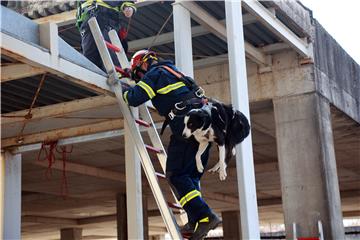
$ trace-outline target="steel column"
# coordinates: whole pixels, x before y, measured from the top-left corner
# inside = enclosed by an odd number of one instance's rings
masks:
[[[242,111],[250,120],[248,92],[246,66],[242,16],[241,1],[225,1],[227,38],[228,40],[229,66],[230,75],[231,97],[233,106],[237,109]],[[236,158],[238,186],[240,206],[242,237],[244,239],[260,239],[258,213],[255,180],[251,133],[241,144],[236,147]]]
[[[194,75],[192,47],[192,42],[191,21],[190,12],[186,9],[180,4],[176,1],[173,5],[174,38],[175,52],[175,59],[176,65],[182,72],[188,76],[193,77]]]

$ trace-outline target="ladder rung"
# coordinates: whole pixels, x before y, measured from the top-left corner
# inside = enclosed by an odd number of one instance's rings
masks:
[[[139,119],[135,119],[135,121],[136,123],[145,127],[150,127],[151,126],[150,123],[147,122],[143,120]]]
[[[149,151],[157,153],[162,153],[162,150],[148,145],[145,145],[145,146],[148,150]]]
[[[183,234],[182,233],[182,237],[186,239],[190,239],[192,235],[193,234],[187,233]]]
[[[110,49],[116,52],[120,52],[120,48],[114,45],[113,44],[106,41],[105,42],[106,46]]]
[[[175,209],[179,209],[179,210],[183,209],[182,206],[176,203],[174,203],[168,202],[168,206],[171,208]]]
[[[118,72],[123,74],[124,72],[124,71],[121,67],[117,66],[115,66],[115,70]]]
[[[157,172],[155,173],[157,177],[161,178],[166,179],[166,178],[165,174],[159,173]]]
[[[301,237],[297,238],[297,240],[318,240],[321,238],[315,237]]]

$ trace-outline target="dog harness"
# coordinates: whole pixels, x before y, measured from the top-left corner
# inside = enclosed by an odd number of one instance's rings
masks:
[[[186,76],[183,74],[174,70],[166,65],[159,66],[159,67],[171,73],[182,82],[190,89],[189,93],[183,96],[181,101],[175,104],[173,109],[168,113],[166,118],[162,126],[160,133],[162,135],[166,127],[169,123],[172,120],[176,117],[183,117],[190,110],[196,108],[200,108],[208,104],[208,98],[206,98],[204,90],[196,84],[196,82],[190,77]]]

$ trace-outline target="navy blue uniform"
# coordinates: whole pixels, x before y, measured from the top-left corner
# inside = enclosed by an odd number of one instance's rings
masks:
[[[199,183],[202,174],[197,171],[195,158],[198,148],[198,143],[194,138],[186,139],[182,138],[182,132],[184,128],[184,117],[176,117],[169,123],[172,133],[168,149],[168,156],[166,166],[166,175],[180,203],[188,215],[190,222],[195,222],[202,218],[210,213],[210,209],[201,196]],[[134,87],[124,92],[124,100],[131,106],[137,107],[150,99],[160,115],[165,116],[174,108],[175,103],[182,101],[183,97],[190,92],[189,88],[181,81],[172,74],[159,66],[166,65],[178,72],[171,61],[165,61],[151,65],[148,72],[145,75],[142,80],[137,83]],[[209,147],[202,156],[203,165],[206,166],[209,155]]]
[[[94,39],[91,33],[90,28],[88,24],[88,20],[92,17],[96,17],[98,23],[103,36],[106,41],[110,42],[108,32],[114,28],[117,32],[121,26],[120,20],[122,12],[118,11],[101,6],[96,6],[98,7],[88,11],[88,17],[82,22],[80,26],[81,44],[83,55],[85,56],[97,66],[105,71],[105,68],[102,61]],[[122,6],[123,1],[102,1],[112,7]],[[109,51],[112,59],[115,65],[119,67],[119,63],[115,53],[113,51]],[[121,41],[125,51],[126,53],[128,46],[126,38]],[[85,2],[84,0],[80,2]]]

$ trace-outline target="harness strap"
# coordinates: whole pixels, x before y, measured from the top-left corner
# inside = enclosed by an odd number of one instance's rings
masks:
[[[180,78],[184,77],[184,75],[179,73],[180,72],[178,72],[174,70],[168,66],[164,65],[162,65],[161,68],[163,68],[167,70],[167,71],[171,73],[179,79],[182,79]]]

